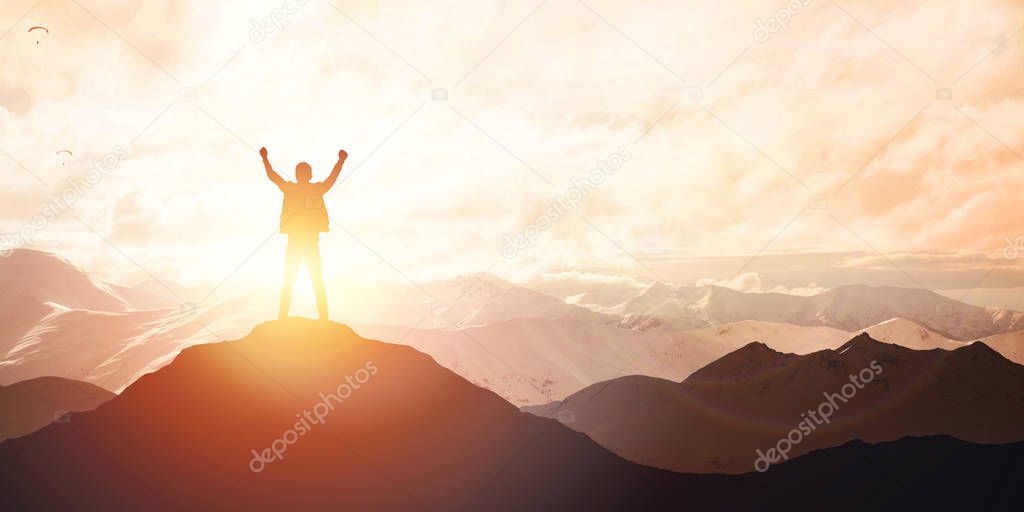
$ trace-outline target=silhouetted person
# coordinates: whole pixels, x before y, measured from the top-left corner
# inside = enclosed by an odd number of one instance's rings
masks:
[[[329,231],[329,220],[322,197],[336,182],[347,156],[344,150],[339,151],[338,160],[327,179],[319,183],[311,183],[312,169],[308,163],[302,161],[295,167],[296,182],[288,182],[272,169],[265,146],[260,152],[267,176],[283,192],[284,196],[280,220],[280,232],[288,235],[284,282],[280,300],[279,319],[288,317],[294,283],[301,264],[304,260],[315,292],[318,313],[321,320],[327,320],[328,316],[326,296],[323,280],[319,247],[319,233]]]

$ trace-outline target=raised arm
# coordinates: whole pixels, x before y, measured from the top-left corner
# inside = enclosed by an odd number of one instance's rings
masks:
[[[340,150],[338,154],[338,160],[334,166],[328,178],[323,183],[324,188],[323,192],[326,193],[334,185],[340,174],[340,172],[348,156],[346,150]]]
[[[264,165],[267,177],[276,185],[281,188],[286,181],[274,171],[270,163],[269,163],[267,150],[264,146],[259,152]]]

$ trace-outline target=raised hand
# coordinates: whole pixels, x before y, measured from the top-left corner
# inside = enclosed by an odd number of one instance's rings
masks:
[[[348,156],[347,152],[343,149],[338,151],[338,159],[327,179],[323,183],[323,192],[326,193],[336,182],[340,174],[343,165]]]
[[[261,147],[261,148],[259,151],[260,156],[264,159],[266,159],[268,156],[268,152],[266,148],[265,147]]]

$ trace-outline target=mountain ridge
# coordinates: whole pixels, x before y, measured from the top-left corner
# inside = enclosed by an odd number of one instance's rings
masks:
[[[363,339],[341,324],[294,319],[263,323],[242,339],[188,347],[169,365],[139,379],[120,395],[96,410],[72,415],[70,422],[53,424],[32,434],[0,443],[0,507],[21,510],[249,510],[466,510],[470,511],[573,510],[678,510],[683,506],[722,511],[768,506],[815,511],[817,503],[854,485],[862,491],[834,508],[855,511],[884,499],[877,510],[897,510],[910,504],[969,506],[980,491],[996,497],[986,501],[994,509],[1011,509],[1007,486],[1023,474],[1017,460],[1024,455],[1024,442],[989,448],[939,436],[873,445],[850,443],[781,464],[770,472],[734,476],[677,474],[628,462],[559,423],[520,412],[492,392],[470,384],[413,348]],[[920,480],[898,481],[891,472],[921,475]],[[307,430],[289,437],[303,417],[310,419]],[[939,493],[932,492],[936,483],[949,486]],[[345,396],[336,403],[323,395]]]
[[[680,383],[643,376],[627,376],[589,386],[560,402],[523,410],[552,418],[572,418],[566,425],[587,435],[613,451],[635,462],[677,471],[741,473],[750,470],[756,449],[768,449],[805,421],[808,411],[825,410],[824,401],[831,401],[827,422],[817,421],[789,456],[797,456],[813,449],[840,445],[855,438],[877,443],[907,436],[948,435],[976,443],[1000,443],[1024,440],[1024,367],[1008,360],[981,341],[949,351],[934,349],[921,351],[878,341],[863,332],[835,349],[827,349],[800,356],[778,352],[761,343],[751,343],[705,366]],[[843,390],[842,406],[828,396]],[[854,387],[854,376],[859,376],[862,382]]]
[[[66,421],[69,414],[95,409],[116,396],[105,389],[87,383],[59,377],[39,377],[0,386],[0,441],[29,434],[54,422]]]

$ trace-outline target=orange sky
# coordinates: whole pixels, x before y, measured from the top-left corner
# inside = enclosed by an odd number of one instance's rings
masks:
[[[55,251],[96,273],[129,283],[153,276],[186,282],[277,282],[283,241],[275,233],[280,193],[264,179],[256,149],[265,144],[276,167],[289,178],[298,160],[310,161],[317,180],[325,177],[340,146],[352,155],[336,190],[326,200],[334,223],[323,247],[334,279],[395,279],[396,271],[415,280],[484,269],[522,281],[571,272],[679,282],[728,282],[740,288],[804,291],[854,281],[968,290],[1024,286],[1018,261],[1001,257],[1006,242],[1024,234],[1017,201],[1024,179],[1024,131],[1020,125],[1024,5],[1011,1],[735,1],[602,1],[376,3],[343,1],[149,2],[118,0],[6,0],[0,12],[0,77],[0,230],[7,244]],[[23,228],[108,153],[122,155],[100,180],[27,238]],[[613,153],[629,156],[556,219],[545,213],[551,199],[566,195]],[[504,241],[532,226],[540,228],[530,244],[509,257]],[[51,33],[26,32],[33,25],[46,25]],[[75,152],[69,160],[54,154],[63,148]]]

